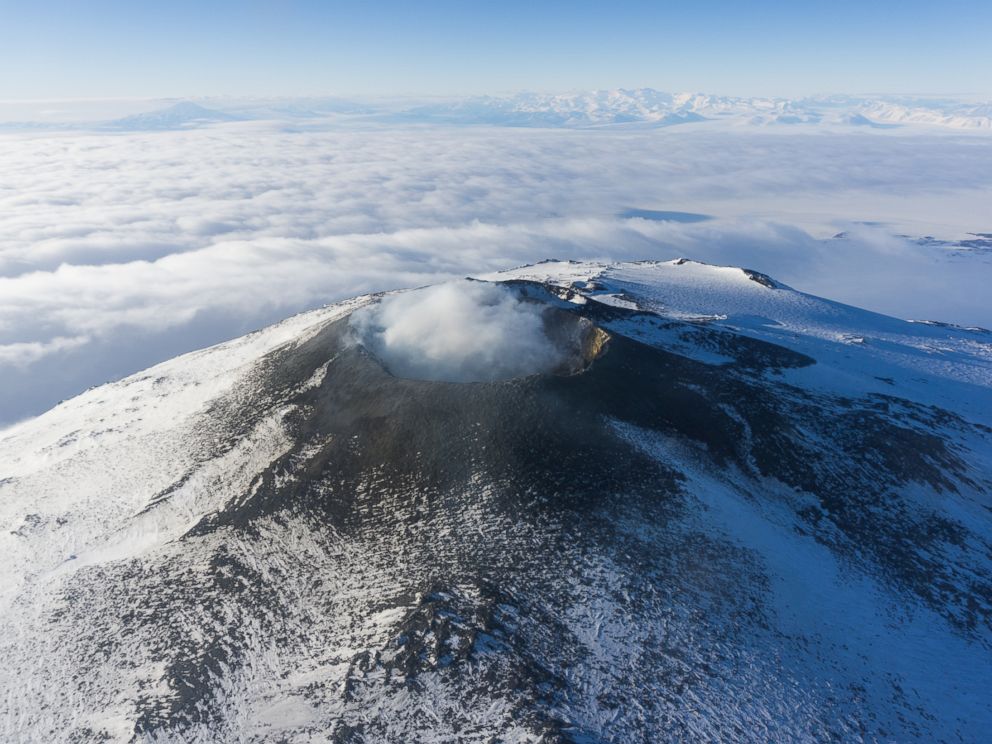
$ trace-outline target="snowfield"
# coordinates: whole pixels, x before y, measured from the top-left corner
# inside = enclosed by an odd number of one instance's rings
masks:
[[[377,294],[337,303],[90,390],[0,435],[0,740],[25,742],[333,742],[981,741],[992,722],[992,333],[983,329],[904,321],[799,292],[757,271],[680,260],[661,262],[545,262],[475,279],[497,283],[529,307],[541,307],[548,334],[580,319],[610,336],[583,371],[464,383],[394,377],[348,328],[351,314],[383,300]]]

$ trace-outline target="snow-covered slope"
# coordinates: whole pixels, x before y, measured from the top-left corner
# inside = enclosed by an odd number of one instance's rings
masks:
[[[395,378],[354,338],[348,316],[379,298],[366,297],[328,307],[95,389],[0,434],[0,738],[6,741],[500,741],[651,742],[662,740],[979,741],[992,723],[992,428],[992,335],[988,331],[901,321],[803,294],[748,270],[678,262],[612,264],[548,262],[481,279],[501,282],[523,302],[542,304],[549,329],[595,324],[610,340],[590,346],[585,370],[473,384]]]

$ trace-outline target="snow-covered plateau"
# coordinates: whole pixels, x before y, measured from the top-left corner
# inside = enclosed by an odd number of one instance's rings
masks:
[[[467,290],[365,296],[322,308],[86,392],[0,434],[0,741],[15,742],[343,742],[982,741],[992,726],[992,337],[988,330],[899,320],[798,292],[757,271],[680,261],[642,263],[542,263],[462,283]],[[444,374],[393,375],[421,352]],[[517,364],[522,355],[541,354],[534,338],[556,349],[539,365]],[[499,376],[458,357],[490,354]]]

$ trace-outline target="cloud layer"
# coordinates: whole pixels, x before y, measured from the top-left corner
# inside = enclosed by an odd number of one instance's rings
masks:
[[[663,259],[684,255],[706,261],[750,266],[804,290],[895,315],[992,325],[992,311],[983,297],[991,277],[987,256],[961,256],[896,237],[896,233],[961,237],[965,231],[992,232],[986,212],[992,187],[992,149],[982,137],[870,131],[851,135],[763,133],[749,130],[569,131],[403,126],[307,130],[278,123],[238,122],[189,131],[142,133],[0,135],[0,360],[0,423],[36,413],[90,385],[129,373],[183,351],[222,340],[298,311],[358,293],[422,285],[548,258]],[[621,216],[638,209],[699,212],[717,219],[689,224]],[[844,229],[848,240],[823,240]]]

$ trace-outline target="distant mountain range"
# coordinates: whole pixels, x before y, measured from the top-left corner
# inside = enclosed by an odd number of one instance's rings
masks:
[[[480,97],[411,108],[405,113],[412,117],[462,122],[533,126],[592,126],[626,124],[665,126],[711,120],[731,120],[744,124],[815,124],[882,125],[923,124],[969,129],[992,129],[992,104],[968,104],[952,101],[930,101],[903,99],[832,97],[794,99],[729,97],[691,93],[670,94],[652,89],[614,90],[549,95],[524,93],[508,97]]]
[[[371,121],[375,122],[568,128],[611,127],[663,127],[719,121],[745,126],[818,126],[888,128],[908,126],[923,126],[992,132],[992,103],[927,98],[831,96],[798,98],[745,98],[693,93],[673,94],[647,88],[549,94],[525,92],[511,95],[424,99],[371,99],[362,101],[334,98],[266,99],[203,99],[198,102],[180,101],[144,112],[98,122],[43,122],[21,121],[0,123],[0,128],[91,128],[135,131],[180,129],[244,120]]]

